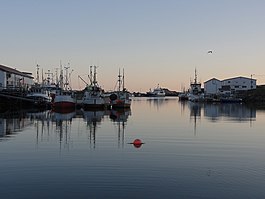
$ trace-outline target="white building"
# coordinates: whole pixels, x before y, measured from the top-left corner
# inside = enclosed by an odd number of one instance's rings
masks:
[[[235,78],[230,78],[223,80],[222,81],[215,78],[213,78],[205,82],[204,83],[204,87],[205,93],[206,95],[217,94],[234,93],[232,92],[247,90],[256,89],[256,81],[258,80],[254,79],[245,77],[233,77]]]
[[[205,94],[209,95],[213,95],[219,93],[220,88],[221,90],[222,85],[222,81],[215,78],[213,78],[205,82],[204,83],[204,90]]]
[[[29,73],[21,72],[15,69],[2,65],[0,65],[0,90],[7,89],[23,88],[25,89],[30,88],[33,84],[33,78],[31,75],[33,74]]]
[[[234,77],[236,78],[231,78],[223,80],[222,82],[222,86],[230,86],[231,90],[232,91],[236,91],[247,90],[256,89],[256,79],[249,78],[245,77]]]

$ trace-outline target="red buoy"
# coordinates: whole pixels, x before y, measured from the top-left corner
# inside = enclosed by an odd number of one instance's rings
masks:
[[[137,145],[142,144],[142,141],[139,139],[135,139],[133,143],[135,145],[136,144]]]
[[[135,139],[132,144],[133,144],[135,148],[140,148],[142,144],[145,144],[139,139]]]

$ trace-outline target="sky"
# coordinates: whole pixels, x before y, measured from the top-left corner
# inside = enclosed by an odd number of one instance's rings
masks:
[[[96,0],[0,0],[0,25],[1,29],[0,46],[0,64],[15,68],[21,71],[32,72],[36,78],[36,64],[40,65],[41,70],[45,72],[49,70],[55,74],[55,70],[60,67],[60,61],[64,67],[69,63],[72,71],[71,84],[73,89],[83,89],[85,85],[78,75],[88,82],[89,65],[98,65],[97,72],[98,83],[106,90],[113,90],[117,81],[119,68],[125,68],[125,86],[130,91],[146,92],[158,85],[171,90],[177,90],[188,89],[190,82],[194,77],[194,72],[196,67],[199,81],[204,82],[214,77],[220,79],[241,76],[257,78],[257,84],[265,84],[265,16],[264,12],[265,0]],[[214,52],[208,55],[209,50]]]

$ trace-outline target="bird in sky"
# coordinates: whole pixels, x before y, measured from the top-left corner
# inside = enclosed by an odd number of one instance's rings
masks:
[[[214,52],[211,50],[210,50],[206,53],[211,54]]]

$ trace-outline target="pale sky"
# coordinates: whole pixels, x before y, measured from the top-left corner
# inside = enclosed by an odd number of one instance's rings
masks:
[[[78,75],[87,80],[90,65],[98,65],[98,82],[106,90],[113,89],[116,82],[119,68],[125,68],[126,87],[131,91],[138,91],[145,92],[159,84],[162,87],[180,91],[182,86],[189,87],[190,78],[194,78],[194,69],[197,68],[199,81],[203,82],[213,77],[221,79],[239,76],[249,77],[254,74],[253,78],[257,78],[257,84],[265,84],[265,0],[95,0],[0,0],[0,22],[1,32],[0,43],[1,47],[0,56],[0,64],[10,66],[22,71],[32,72],[35,76],[37,63],[46,73],[48,69],[54,72],[59,66],[61,60],[64,66],[69,62],[72,70],[72,87],[78,89],[84,88],[84,83],[77,79]],[[212,50],[214,54],[207,54],[207,50]]]

